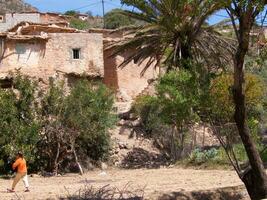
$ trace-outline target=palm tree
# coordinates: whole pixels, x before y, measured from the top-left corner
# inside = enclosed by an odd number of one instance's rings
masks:
[[[124,66],[133,60],[139,64],[146,61],[146,65],[143,72],[154,63],[156,66],[163,61],[169,68],[181,66],[181,61],[195,58],[193,59],[201,62],[205,61],[206,66],[218,67],[225,66],[226,60],[229,64],[230,57],[230,53],[233,49],[231,42],[222,36],[205,23],[208,18],[216,11],[221,8],[221,0],[215,0],[212,1],[208,0],[122,0],[122,2],[137,9],[137,11],[122,11],[122,14],[129,16],[137,20],[144,22],[143,25],[121,28],[126,30],[126,37],[119,42],[109,45],[107,49],[113,49],[113,56],[122,53],[127,50],[131,50],[129,55],[120,66]]]

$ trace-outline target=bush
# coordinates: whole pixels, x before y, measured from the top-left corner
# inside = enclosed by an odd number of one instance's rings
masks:
[[[90,23],[89,25],[88,21],[84,21],[78,18],[74,17],[72,17],[70,21],[70,27],[73,28],[80,30],[86,30],[90,28]]]
[[[133,108],[134,113],[141,118],[142,122],[142,126],[146,134],[146,136],[151,137],[156,134],[160,134],[158,133],[162,131],[164,125],[160,118],[159,103],[158,105],[157,99],[156,97],[148,96],[150,95],[145,95],[137,98],[134,103]]]
[[[114,29],[119,28],[125,26],[135,25],[137,21],[129,17],[122,14],[121,15],[122,10],[120,9],[114,9],[109,12],[105,14],[104,19],[105,17],[105,28],[110,29]]]
[[[188,161],[189,159],[189,163],[193,163],[199,165],[197,164],[201,164],[216,158],[219,154],[217,149],[213,148],[209,149],[211,150],[206,150],[202,151],[198,148],[196,148],[190,155]]]
[[[0,153],[2,163],[0,167],[0,171],[4,173],[10,170],[10,164],[14,157],[17,151],[23,151],[27,160],[30,165],[30,170],[35,169],[36,150],[37,152],[36,145],[39,139],[39,132],[41,127],[39,121],[35,118],[36,114],[36,107],[35,92],[36,88],[35,83],[29,80],[29,78],[18,75],[14,81],[14,90],[8,90],[0,89],[0,146],[1,144]]]
[[[199,92],[198,88],[199,86],[196,75],[187,70],[182,70],[178,71],[172,71],[161,77],[156,87],[157,96],[153,97],[149,96],[142,96],[137,99],[134,105],[135,112],[140,116],[145,132],[150,136],[152,135],[160,141],[171,156],[175,160],[185,156],[184,149],[188,143],[187,139],[188,139],[189,128],[199,119],[196,109],[199,103]]]
[[[124,186],[124,187],[120,189],[116,187],[112,187],[108,185],[104,186],[100,188],[93,188],[95,187],[89,185],[85,185],[84,188],[79,189],[79,191],[75,194],[68,194],[67,198],[62,198],[60,199],[73,200],[144,200],[144,190],[143,188],[139,189],[132,188],[130,184],[129,183]]]
[[[198,148],[197,148],[192,152],[188,158],[184,160],[184,163],[188,165],[195,166],[211,167],[226,166],[231,166],[227,155],[225,151],[222,147],[218,148],[212,148],[208,150],[202,150]],[[236,158],[239,163],[246,163],[248,160],[246,152],[244,148],[243,144],[236,144],[234,145],[233,146],[233,150],[235,153]],[[261,155],[264,159],[265,155],[265,154]],[[261,149],[259,146],[259,150]]]
[[[233,74],[223,74],[212,81],[210,92],[212,101],[212,111],[214,118],[226,121],[226,122],[233,121],[232,117],[234,113],[234,106],[231,88],[233,84]],[[259,76],[251,74],[246,74],[245,78],[246,80],[245,91],[248,117],[259,117],[259,112],[257,112],[259,106],[263,105],[265,92],[266,91],[263,82]]]
[[[2,172],[10,171],[11,162],[14,160],[13,156],[19,150],[23,151],[27,160],[30,171],[45,170],[57,173],[61,163],[66,162],[74,162],[79,165],[78,159],[84,159],[101,160],[107,158],[110,146],[110,137],[108,131],[116,122],[116,118],[112,111],[113,107],[113,96],[109,90],[102,84],[85,81],[78,82],[74,87],[70,89],[70,93],[66,93],[63,88],[64,83],[56,83],[51,79],[48,91],[37,91],[36,84],[27,77],[19,75],[14,80],[14,89],[0,90],[0,170]]]
[[[66,106],[64,112],[64,124],[70,128],[74,127],[81,133],[77,139],[77,146],[80,152],[82,152],[89,157],[94,160],[99,160],[106,159],[108,155],[110,148],[110,136],[108,130],[115,124],[117,119],[115,114],[112,112],[114,100],[114,97],[110,90],[108,90],[101,82],[96,85],[87,81],[79,81],[74,87],[71,91],[70,95],[66,99]]]

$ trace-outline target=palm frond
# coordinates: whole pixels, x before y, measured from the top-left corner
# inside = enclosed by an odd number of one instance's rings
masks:
[[[135,7],[138,11],[124,11],[121,13],[135,19],[145,21],[144,25],[136,27],[128,27],[123,29],[125,30],[124,38],[118,42],[110,43],[106,49],[113,50],[111,56],[113,56],[127,52],[128,56],[119,67],[125,66],[134,60],[136,64],[141,64],[146,61],[145,69],[156,62],[166,64],[169,66],[177,66],[178,61],[184,58],[183,51],[186,46],[191,58],[215,68],[225,66],[231,59],[232,53],[234,49],[233,40],[224,37],[213,29],[215,27],[204,25],[209,16],[221,7],[221,0],[185,0],[181,1],[175,0],[123,0],[122,2]],[[158,62],[159,57],[162,59]]]

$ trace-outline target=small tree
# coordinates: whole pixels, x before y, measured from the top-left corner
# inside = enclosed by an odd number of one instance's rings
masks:
[[[38,147],[43,159],[45,162],[46,170],[57,174],[60,164],[66,160],[66,158],[71,156],[74,160],[81,174],[83,171],[80,162],[77,160],[85,159],[100,160],[105,159],[108,154],[110,145],[108,130],[115,122],[115,115],[111,113],[113,106],[113,96],[110,92],[104,85],[96,83],[94,84],[87,81],[80,81],[74,85],[69,94],[63,91],[63,87],[64,83],[57,84],[51,79],[49,89],[43,98],[41,108],[43,127],[42,139],[39,143]]]
[[[171,125],[172,129],[172,154],[175,159],[183,157],[184,143],[185,145],[186,134],[189,128],[197,119],[197,115],[194,109],[198,104],[199,97],[197,80],[195,74],[189,72],[185,70],[178,71],[172,71],[165,75],[161,78],[157,87],[158,102],[160,110],[160,116],[165,124]]]
[[[111,92],[101,83],[91,83],[85,80],[77,83],[77,85],[72,89],[70,94],[66,100],[66,106],[64,110],[63,121],[65,126],[70,128],[74,128],[75,130],[80,132],[80,134],[76,141],[76,146],[79,152],[89,157],[94,160],[101,160],[107,158],[110,147],[110,137],[108,131],[116,122],[116,118],[114,113],[112,113],[114,98]]]
[[[78,161],[75,148],[75,144],[76,140],[80,133],[74,130],[76,129],[64,126],[63,114],[64,112],[66,95],[64,91],[64,82],[57,83],[52,79],[50,79],[49,88],[47,92],[41,98],[41,103],[39,116],[42,123],[42,131],[41,138],[38,144],[39,154],[41,159],[38,161],[42,163],[42,166],[45,166],[45,170],[58,174],[59,165],[65,160],[68,155],[73,155],[76,163],[79,168],[81,175],[83,172],[80,164]]]

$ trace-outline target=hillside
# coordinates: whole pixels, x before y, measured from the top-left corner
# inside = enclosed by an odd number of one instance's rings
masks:
[[[0,0],[0,14],[2,14],[10,12],[18,12],[33,11],[37,11],[37,9],[33,7],[29,4],[26,3],[22,0]]]

